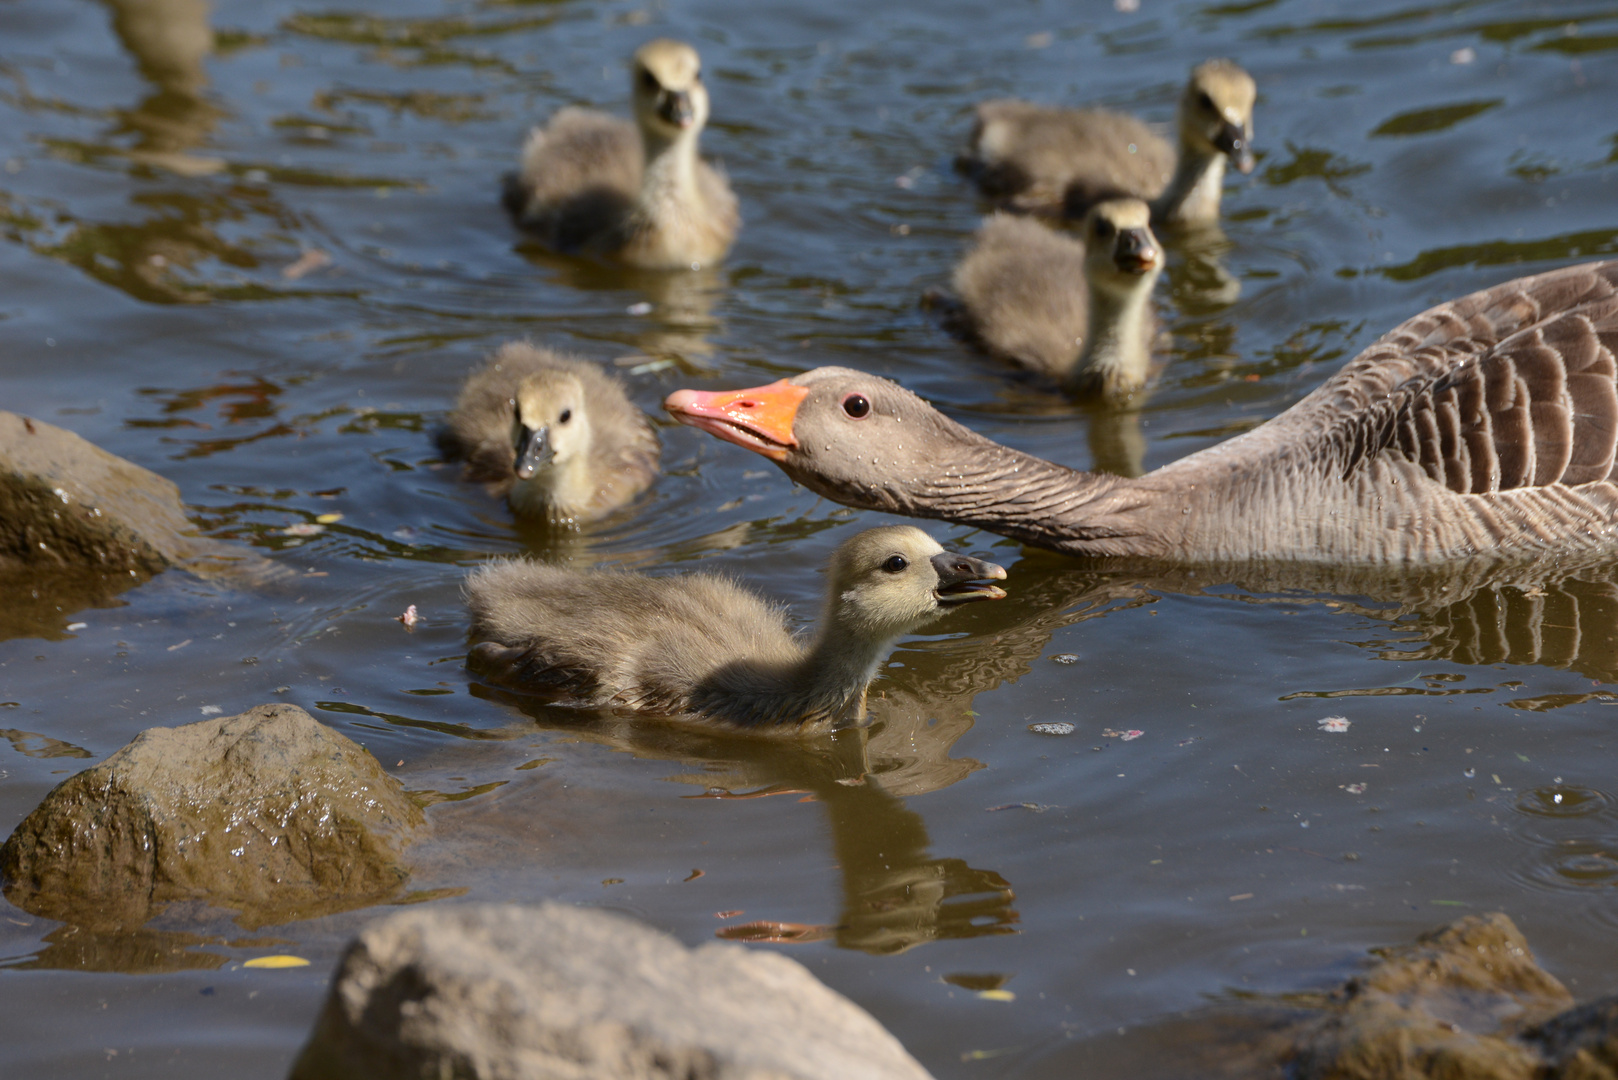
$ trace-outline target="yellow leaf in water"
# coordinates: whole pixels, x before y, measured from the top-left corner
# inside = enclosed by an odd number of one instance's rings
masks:
[[[310,960],[295,956],[282,954],[258,957],[245,961],[242,967],[261,969],[277,969],[309,966]]]
[[[980,991],[976,994],[981,999],[995,1001],[1009,1002],[1015,1000],[1016,996],[1014,992],[1003,989],[990,989]]]
[[[319,523],[324,524],[332,524],[342,520],[343,514],[334,512],[318,515],[315,520]]]

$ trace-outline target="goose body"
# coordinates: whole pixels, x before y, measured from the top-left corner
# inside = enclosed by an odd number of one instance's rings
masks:
[[[1149,226],[1149,207],[1138,199],[1117,199],[1096,204],[1086,217],[1082,242],[1029,219],[998,212],[986,220],[971,249],[954,272],[952,283],[959,300],[949,319],[955,329],[993,354],[1054,378],[1073,391],[1121,400],[1143,387],[1150,373],[1150,350],[1156,331],[1150,295],[1163,266],[1160,250]]]
[[[466,478],[487,482],[495,494],[505,494],[515,515],[577,525],[596,520],[628,504],[657,477],[660,446],[648,418],[628,400],[622,384],[591,362],[520,342],[503,345],[466,383],[438,441],[448,457],[464,460]]]
[[[724,258],[740,226],[737,203],[724,174],[698,157],[698,138],[710,112],[696,51],[682,43],[660,38],[640,48],[631,63],[634,123],[588,109],[570,107],[559,110],[545,127],[535,127],[529,134],[518,171],[506,179],[504,202],[519,224],[556,250],[606,255],[638,267],[654,269],[695,268]]]
[[[997,444],[958,425],[894,383],[849,369],[821,368],[767,387],[724,394],[677,391],[665,403],[676,418],[768,456],[801,484],[847,505],[967,523],[1041,546],[1071,553],[1201,564],[1272,560],[1409,567],[1483,557],[1518,559],[1618,550],[1618,364],[1618,263],[1604,261],[1522,278],[1431,308],[1384,335],[1292,408],[1253,430],[1135,479],[1079,472]]]
[[[1124,195],[1151,202],[1154,221],[1186,226],[1217,221],[1227,161],[1244,173],[1252,171],[1252,110],[1257,90],[1250,75],[1230,60],[1210,60],[1194,69],[1179,105],[1177,148],[1135,117],[1103,109],[1061,109],[1014,100],[994,100],[979,105],[967,152],[959,162],[987,194],[1020,211],[1080,218],[1099,201]]]
[[[747,729],[782,732],[857,724],[864,719],[866,689],[894,641],[960,602],[1003,597],[1002,591],[981,581],[1006,577],[997,565],[946,552],[923,531],[911,526],[888,526],[861,532],[839,547],[830,563],[826,605],[818,634],[806,642],[789,632],[784,610],[727,578],[702,573],[657,578],[616,571],[583,571],[519,560],[494,563],[473,573],[466,587],[476,645],[467,663],[496,682],[562,695],[592,705],[702,720]]]

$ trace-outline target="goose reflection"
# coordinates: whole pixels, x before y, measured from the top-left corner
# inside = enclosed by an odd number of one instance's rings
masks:
[[[624,319],[625,309],[613,307],[601,333],[640,353],[623,357],[619,366],[636,373],[674,365],[687,372],[707,372],[713,368],[714,347],[710,338],[723,329],[714,312],[728,284],[722,271],[705,263],[700,269],[675,272],[643,270],[555,254],[530,240],[517,246],[521,256],[557,284],[577,291],[611,294],[614,304],[619,297],[640,297],[625,304],[634,319]]]
[[[104,0],[111,13],[114,32],[154,91],[133,108],[122,112],[118,134],[134,133],[136,146],[127,153],[131,160],[187,176],[208,175],[225,169],[223,159],[193,154],[192,149],[207,141],[223,112],[205,97],[208,80],[205,64],[216,44],[210,22],[211,0]]]

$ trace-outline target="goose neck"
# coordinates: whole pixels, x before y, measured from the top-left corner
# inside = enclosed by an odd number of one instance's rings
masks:
[[[1081,384],[1098,383],[1107,396],[1127,395],[1144,384],[1149,373],[1151,324],[1150,302],[1153,274],[1146,274],[1122,291],[1090,285],[1088,289],[1088,321],[1089,333],[1069,381]]]
[[[652,130],[642,130],[645,165],[640,200],[643,209],[652,210],[670,203],[688,202],[696,197],[698,156],[696,130],[686,130],[671,139]]]
[[[1182,137],[1175,171],[1167,187],[1152,204],[1152,220],[1181,225],[1217,220],[1219,212],[1226,161],[1224,154],[1194,145]]]

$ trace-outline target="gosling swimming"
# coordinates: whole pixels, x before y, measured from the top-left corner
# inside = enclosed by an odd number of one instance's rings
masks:
[[[1161,250],[1150,228],[1148,205],[1137,199],[1115,199],[1098,203],[1085,218],[1082,243],[1028,218],[997,212],[984,223],[972,248],[955,270],[952,283],[959,299],[946,319],[950,327],[997,356],[1051,376],[1071,392],[1120,401],[1144,387],[1151,372],[1150,352],[1157,330],[1150,297],[1163,265]]]
[[[586,524],[622,508],[648,487],[658,474],[660,447],[650,421],[628,399],[621,383],[591,362],[520,342],[511,342],[498,349],[485,366],[468,378],[438,442],[448,458],[465,460],[464,476],[488,483],[493,494],[504,495],[515,515],[566,525]]]
[[[586,704],[699,720],[758,732],[797,733],[861,725],[865,720],[867,688],[894,642],[957,604],[1006,595],[985,581],[1007,576],[999,565],[948,552],[917,527],[900,525],[867,529],[842,544],[830,559],[824,612],[812,640],[793,637],[781,607],[725,577],[702,573],[657,577],[614,571],[580,571],[524,560],[496,562],[474,572],[465,585],[475,641],[467,665],[495,682],[566,697]]]
[[[569,107],[559,110],[545,127],[532,129],[523,150],[519,171],[505,179],[504,203],[519,224],[555,250],[610,256],[636,267],[652,269],[696,269],[725,257],[741,225],[736,200],[723,173],[698,158],[698,139],[711,110],[696,51],[682,42],[659,38],[639,48],[631,63],[634,124],[587,108]]]
[[[1257,89],[1251,76],[1233,61],[1214,59],[1194,67],[1178,107],[1178,151],[1139,119],[1105,109],[1058,109],[1015,100],[994,100],[980,104],[968,151],[958,163],[975,177],[985,193],[1020,211],[1081,218],[1095,202],[1127,195],[1150,202],[1153,222],[1183,226],[1209,224],[1218,221],[1226,161],[1243,173],[1252,171],[1252,115]]]

